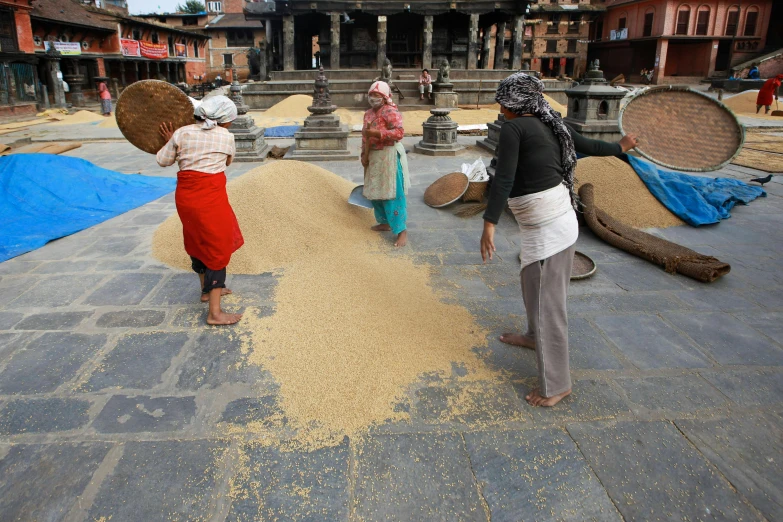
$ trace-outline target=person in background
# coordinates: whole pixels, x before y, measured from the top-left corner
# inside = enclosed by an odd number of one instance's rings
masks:
[[[760,72],[758,68],[758,64],[754,63],[753,63],[749,71],[748,75],[748,79],[760,79]]]
[[[773,78],[771,78],[765,81],[757,96],[757,106],[756,113],[758,114],[763,105],[765,108],[765,114],[769,113],[773,99],[778,101],[778,92],[782,82],[783,82],[783,73]]]
[[[521,263],[520,277],[528,327],[526,334],[505,333],[499,338],[502,342],[536,351],[539,377],[537,386],[525,398],[533,406],[553,406],[571,393],[568,338],[567,297],[578,227],[575,209],[578,204],[574,176],[577,152],[599,156],[618,155],[636,146],[638,142],[636,136],[629,134],[616,144],[585,138],[569,128],[543,97],[544,83],[533,76],[517,72],[501,81],[496,93],[496,99],[506,120],[501,129],[496,170],[484,216],[484,230],[479,244],[484,262],[493,258],[495,226],[507,204],[512,211],[520,227]]]
[[[232,293],[226,286],[226,269],[232,254],[245,243],[238,222],[227,197],[225,170],[231,163],[236,151],[234,137],[227,129],[237,116],[237,106],[226,96],[216,96],[205,100],[194,109],[194,116],[204,123],[184,126],[174,131],[172,124],[161,124],[159,132],[168,142],[157,152],[157,161],[160,166],[170,166],[176,161],[179,165],[175,198],[176,208],[182,223],[185,249],[192,262],[192,268],[200,277],[201,301],[210,303],[206,322],[211,325],[230,325],[238,322],[243,315],[226,313],[221,309],[221,296]]]
[[[427,69],[423,69],[419,79],[419,88],[421,97],[420,99],[424,100],[424,93],[426,89],[428,92],[428,99],[432,99],[432,79]]]
[[[102,113],[106,117],[111,116],[112,110],[112,106],[111,95],[104,78],[100,78],[98,81],[98,92],[101,104]]]
[[[404,133],[402,116],[392,99],[390,86],[385,81],[375,81],[368,91],[368,101],[371,107],[365,112],[362,137],[361,162],[365,169],[363,195],[372,202],[376,219],[378,224],[371,228],[376,232],[390,231],[397,235],[395,247],[404,247],[407,242],[407,202],[406,197],[410,184],[406,153],[401,143]]]

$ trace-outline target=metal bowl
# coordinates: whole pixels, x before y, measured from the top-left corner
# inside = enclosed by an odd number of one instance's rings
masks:
[[[579,280],[588,278],[595,274],[597,267],[594,261],[588,256],[578,251],[575,251],[570,280]]]

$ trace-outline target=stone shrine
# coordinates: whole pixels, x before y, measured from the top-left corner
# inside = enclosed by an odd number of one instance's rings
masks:
[[[248,110],[248,106],[244,104],[241,91],[242,89],[237,79],[236,71],[232,72],[233,81],[230,87],[230,93],[229,98],[234,102],[237,107],[238,116],[232,123],[228,130],[234,135],[236,148],[235,161],[265,161],[269,147],[264,138],[265,129],[256,126],[253,118],[247,115]]]
[[[423,123],[423,138],[419,143],[414,146],[414,151],[418,153],[433,156],[454,156],[465,147],[458,145],[457,138],[458,124],[449,118],[450,109],[438,108],[430,110],[432,115],[428,120]]]
[[[288,159],[294,159],[306,161],[343,160],[358,159],[358,155],[348,150],[348,138],[350,131],[347,126],[341,124],[339,117],[333,114],[338,107],[332,103],[328,83],[322,66],[315,79],[312,105],[307,108],[311,114],[305,120],[304,124],[300,130],[294,134],[295,144],[283,158]]]
[[[563,120],[581,134],[589,138],[615,142],[622,138],[618,122],[621,103],[627,92],[610,86],[599,67],[599,61],[595,60],[591,65],[582,84],[565,91],[568,98],[568,116]]]

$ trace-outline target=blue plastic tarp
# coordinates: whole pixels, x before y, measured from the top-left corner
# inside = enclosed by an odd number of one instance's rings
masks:
[[[289,126],[279,126],[266,128],[264,135],[266,137],[293,137],[295,132],[296,132],[300,129],[300,125],[293,125]]]
[[[749,185],[745,182],[729,178],[713,178],[689,175],[682,173],[663,170],[651,163],[633,156],[626,155],[630,164],[654,196],[673,213],[690,225],[695,226],[717,223],[722,219],[730,218],[730,210],[738,203],[747,204],[766,193],[762,188]]]
[[[49,154],[15,154],[0,158],[0,254],[0,262],[41,247],[50,241],[90,227],[156,199],[174,190],[177,181],[172,178],[128,175],[100,168],[83,159]]]

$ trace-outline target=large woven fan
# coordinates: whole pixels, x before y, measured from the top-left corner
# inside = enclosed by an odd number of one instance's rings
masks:
[[[143,151],[154,154],[165,145],[165,140],[159,133],[160,123],[172,123],[175,129],[187,125],[196,123],[193,113],[194,108],[187,95],[178,88],[166,82],[155,80],[143,80],[132,84],[123,91],[118,100],[116,108],[116,116],[118,127],[129,142]]]

